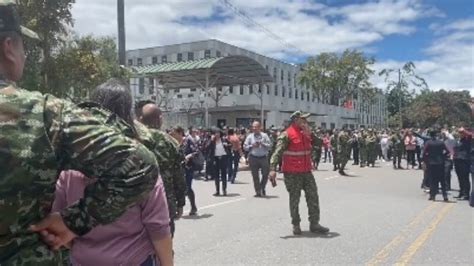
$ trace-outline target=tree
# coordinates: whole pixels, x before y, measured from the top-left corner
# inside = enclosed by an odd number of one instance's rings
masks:
[[[420,94],[415,97],[410,105],[407,109],[407,123],[409,126],[422,127],[430,127],[434,125],[465,126],[471,127],[474,120],[470,105],[470,96],[469,91],[448,91],[442,90],[434,92],[429,90],[423,90]]]
[[[50,73],[49,80],[49,91],[59,97],[69,98],[75,100],[81,100],[88,97],[91,90],[108,79],[112,77],[128,80],[129,75],[128,72],[117,64],[117,58],[116,45],[114,39],[110,37],[100,37],[87,36],[83,37],[75,37],[61,45],[58,49],[52,56],[49,68]]]
[[[76,0],[40,0],[36,1],[26,0],[17,0],[18,12],[24,24],[39,34],[41,41],[32,43],[28,40],[26,46],[27,61],[25,69],[25,73],[21,85],[27,89],[38,90],[45,92],[50,92],[49,77],[55,69],[52,65],[52,53],[58,46],[63,43],[64,39],[68,34],[68,28],[73,25],[73,20],[71,12],[72,6]]]
[[[405,117],[403,113],[405,108],[407,107],[411,100],[411,95],[415,95],[415,89],[429,90],[429,88],[425,80],[414,72],[416,68],[413,62],[408,62],[398,69],[383,69],[379,74],[379,76],[385,76],[385,80],[387,84],[386,90],[389,96],[387,101],[389,114],[390,116],[398,116],[399,127],[405,127],[404,121],[406,121]]]
[[[363,53],[355,50],[346,50],[339,56],[334,53],[322,53],[314,57],[310,57],[305,64],[302,65],[302,70],[298,78],[298,83],[303,86],[312,89],[319,101],[326,102],[333,105],[341,105],[347,100],[357,99],[366,100],[372,100],[376,92],[369,80],[370,75],[375,72],[368,67],[374,63],[374,59],[366,57]]]

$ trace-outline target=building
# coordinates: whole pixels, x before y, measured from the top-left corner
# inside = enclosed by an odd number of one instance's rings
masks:
[[[262,89],[258,84],[241,84],[237,86],[215,88],[209,96],[200,87],[166,90],[166,84],[161,84],[153,78],[141,78],[135,77],[131,79],[131,88],[133,96],[138,100],[143,99],[151,99],[157,101],[163,109],[169,111],[167,124],[179,124],[183,126],[194,125],[202,125],[202,108],[207,104],[209,108],[210,125],[247,126],[254,120],[260,119],[262,103],[266,126],[281,126],[288,122],[291,113],[296,110],[301,110],[313,114],[309,121],[313,124],[323,128],[333,128],[347,126],[352,128],[365,127],[386,127],[386,107],[385,98],[381,93],[375,97],[374,103],[361,103],[354,101],[350,106],[343,107],[326,104],[318,101],[311,91],[297,84],[298,66],[267,57],[217,40],[207,40],[195,42],[140,49],[127,51],[127,61],[129,66],[140,66],[197,60],[216,57],[237,56],[246,56],[260,63],[274,79],[273,83],[265,84]]]

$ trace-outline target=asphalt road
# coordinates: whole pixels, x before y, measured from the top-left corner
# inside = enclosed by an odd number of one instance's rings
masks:
[[[473,265],[474,213],[467,201],[457,201],[452,198],[457,192],[450,193],[451,202],[445,204],[439,194],[436,202],[427,201],[428,196],[419,188],[422,177],[422,170],[393,170],[389,163],[379,162],[375,168],[360,168],[349,165],[348,170],[352,177],[343,177],[332,171],[330,164],[323,164],[315,174],[318,187],[321,207],[321,224],[332,229],[328,235],[319,235],[308,232],[307,210],[303,192],[300,204],[303,236],[293,236],[288,207],[288,196],[283,181],[279,179],[277,188],[267,187],[268,198],[255,198],[250,173],[246,171],[239,172],[236,184],[228,184],[228,197],[213,197],[214,182],[195,181],[193,185],[196,195],[199,214],[196,218],[187,216],[178,221],[174,244],[176,265],[317,265],[321,264],[358,265]],[[453,172],[453,190],[458,188],[456,176]]]

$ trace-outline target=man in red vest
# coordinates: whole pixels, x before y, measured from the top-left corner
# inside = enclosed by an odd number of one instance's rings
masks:
[[[289,193],[290,211],[293,227],[293,232],[296,236],[301,234],[299,210],[298,209],[301,194],[301,190],[304,190],[306,198],[309,213],[310,231],[314,233],[328,233],[329,229],[320,225],[319,222],[320,218],[319,199],[316,183],[312,171],[312,161],[317,152],[312,142],[311,131],[307,122],[307,118],[311,115],[296,110],[291,116],[291,124],[278,138],[275,151],[271,157],[269,178],[274,182],[276,178],[276,167],[282,158],[282,171],[284,174],[284,180],[286,188]]]

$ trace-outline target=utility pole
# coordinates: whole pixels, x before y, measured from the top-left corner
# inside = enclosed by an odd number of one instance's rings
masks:
[[[402,96],[401,79],[401,71],[402,70],[398,69],[398,79],[399,97],[399,110],[400,122],[399,120],[400,125],[400,129],[404,128],[403,127],[403,123],[402,108]]]
[[[124,7],[124,0],[117,0],[117,8],[118,30],[118,45],[119,65],[120,65],[126,66],[126,49],[125,28]]]

